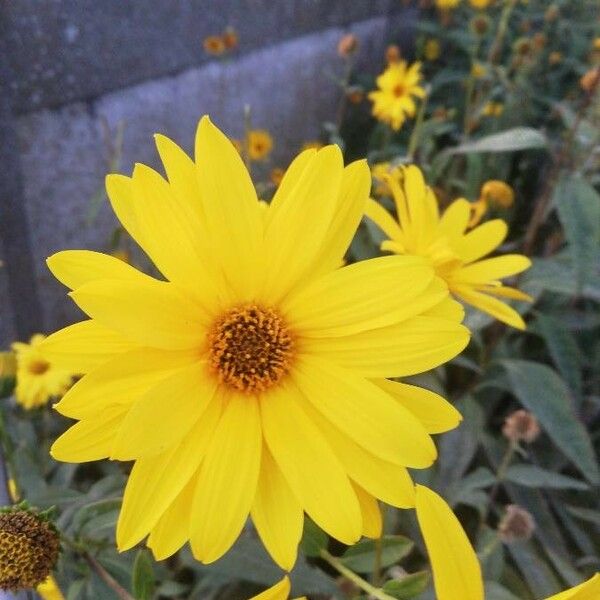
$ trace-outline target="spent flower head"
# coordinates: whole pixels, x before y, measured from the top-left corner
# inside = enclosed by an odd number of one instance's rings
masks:
[[[502,432],[505,438],[514,443],[521,442],[532,443],[539,437],[541,430],[537,418],[531,412],[521,409],[512,413],[506,418],[502,428]]]
[[[506,511],[498,526],[498,534],[501,540],[507,544],[529,540],[535,530],[535,522],[532,515],[526,509],[514,504],[506,505]]]

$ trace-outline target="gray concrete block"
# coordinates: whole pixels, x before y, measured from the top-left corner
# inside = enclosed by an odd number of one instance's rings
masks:
[[[238,136],[242,130],[244,104],[251,104],[253,125],[270,130],[275,139],[272,165],[285,166],[305,141],[319,136],[321,122],[333,118],[340,91],[331,80],[330,73],[341,70],[341,62],[336,53],[336,44],[344,30],[332,29],[265,48],[229,63],[210,63],[173,76],[150,81],[105,95],[92,104],[78,103],[55,110],[45,110],[19,117],[17,124],[24,183],[24,196],[35,263],[35,275],[43,311],[45,329],[51,330],[77,319],[77,313],[65,295],[65,291],[49,274],[44,261],[49,254],[65,248],[106,249],[109,235],[116,223],[108,207],[104,205],[92,227],[85,223],[90,199],[102,185],[107,166],[101,124],[104,119],[113,130],[120,120],[126,124],[121,172],[129,173],[135,161],[157,166],[158,162],[152,136],[157,131],[173,138],[187,150],[191,151],[197,120],[207,112],[228,135]],[[366,59],[372,63],[381,62],[387,20],[378,18],[356,25],[353,29],[362,41]]]

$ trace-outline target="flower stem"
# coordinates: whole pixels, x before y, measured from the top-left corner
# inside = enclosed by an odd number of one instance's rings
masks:
[[[420,135],[424,118],[424,116],[428,98],[428,89],[420,105],[414,127],[411,133],[407,154],[410,162],[412,162],[420,141]]]
[[[332,567],[362,590],[377,600],[394,600],[394,598],[366,581],[342,564],[340,560],[332,555],[326,550],[321,550],[320,556]]]

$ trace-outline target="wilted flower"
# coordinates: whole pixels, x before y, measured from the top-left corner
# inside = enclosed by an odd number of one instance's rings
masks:
[[[222,36],[218,35],[212,35],[205,38],[203,42],[203,46],[205,51],[209,54],[216,56],[222,55],[226,52],[227,48],[224,40]]]
[[[556,20],[559,16],[560,14],[560,10],[558,5],[556,4],[551,4],[546,10],[544,17],[547,22],[552,22]]]
[[[503,542],[508,544],[521,541],[526,541],[530,539],[535,529],[535,522],[531,514],[520,506],[514,504],[506,505],[506,511],[498,526],[498,535]]]
[[[239,41],[238,35],[235,29],[231,27],[227,27],[223,34],[222,38],[224,45],[227,50],[231,50],[235,49],[238,45]]]
[[[514,412],[506,418],[502,430],[503,435],[509,440],[514,443],[522,441],[527,443],[531,443],[537,439],[541,432],[538,420],[533,414],[525,410],[521,409]]]
[[[346,57],[354,53],[358,48],[358,41],[357,37],[353,34],[345,34],[338,42],[337,50],[338,54],[342,57]]]
[[[385,57],[387,63],[390,64],[399,61],[401,56],[401,52],[399,46],[395,45],[390,45],[386,48]]]
[[[273,139],[267,130],[250,130],[247,135],[247,141],[248,155],[251,160],[258,161],[266,159],[270,153],[273,147]]]
[[[441,49],[439,41],[435,39],[428,39],[425,43],[423,52],[426,60],[430,61],[434,61],[438,59],[441,53]]]
[[[561,63],[563,59],[563,56],[561,52],[557,51],[553,51],[549,54],[548,59],[548,61],[550,65],[556,65]]]
[[[471,19],[470,23],[470,27],[472,31],[476,34],[481,36],[485,35],[488,31],[490,27],[490,21],[487,15],[483,14],[477,14]]]
[[[490,204],[499,206],[503,208],[508,208],[514,204],[514,192],[511,186],[504,182],[499,180],[488,180],[483,185],[480,193],[480,197]]]
[[[280,168],[273,168],[270,173],[270,180],[275,186],[279,186],[282,180],[285,173],[284,169]]]
[[[522,37],[515,41],[513,48],[513,52],[518,56],[523,58],[531,55],[533,49],[532,40],[526,37]]]
[[[589,93],[593,91],[600,82],[600,68],[595,68],[588,70],[580,79],[580,87],[585,91]]]
[[[542,32],[537,32],[533,37],[533,45],[536,50],[541,50],[546,46],[547,40],[547,36]]]
[[[346,95],[350,103],[354,104],[358,104],[363,101],[365,95],[364,91],[360,88],[356,87],[351,87],[353,88],[348,89]]]

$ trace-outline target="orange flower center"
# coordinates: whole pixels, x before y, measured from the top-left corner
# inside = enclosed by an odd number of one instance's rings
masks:
[[[31,362],[28,366],[29,372],[34,375],[41,375],[48,371],[50,365],[47,361],[41,360],[36,360]]]
[[[211,370],[215,373],[220,382],[239,391],[251,394],[263,391],[271,387],[281,380],[289,371],[294,354],[295,345],[293,337],[283,318],[277,311],[254,304],[246,304],[228,311],[216,320],[208,335],[208,341]]]
[[[394,96],[398,98],[404,95],[405,91],[404,85],[398,84],[393,88],[392,92]]]

